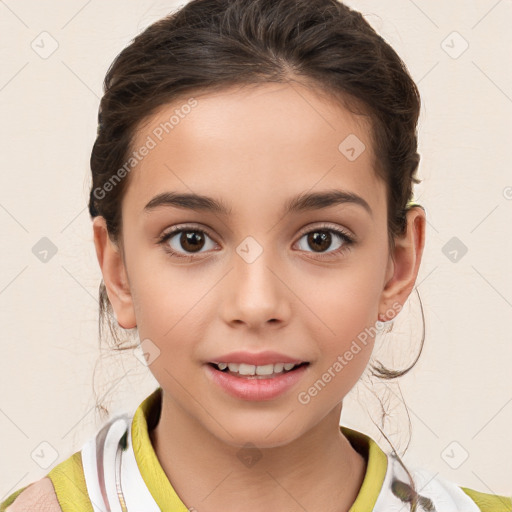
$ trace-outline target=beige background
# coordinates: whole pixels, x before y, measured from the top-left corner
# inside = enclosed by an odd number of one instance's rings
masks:
[[[408,403],[413,435],[404,462],[430,468],[448,479],[483,492],[512,495],[512,398],[510,321],[512,317],[512,175],[511,171],[512,75],[510,64],[512,1],[353,0],[346,3],[359,10],[403,58],[420,89],[423,101],[419,132],[422,182],[415,195],[428,210],[427,244],[418,283],[426,318],[426,343],[418,366],[397,385],[377,386],[378,393],[388,393],[391,421],[385,425],[401,454],[409,439],[407,418],[400,392]],[[0,3],[0,128],[2,168],[0,175],[0,320],[2,327],[2,370],[0,374],[0,499],[20,487],[44,476],[50,469],[76,451],[99,428],[99,416],[94,412],[93,373],[99,354],[97,336],[97,290],[101,276],[96,259],[87,209],[90,150],[95,137],[97,111],[104,75],[112,59],[139,32],[179,3],[143,0],[76,0],[62,1],[10,0]],[[131,353],[122,358],[114,354],[96,369],[95,388],[115,413],[134,409],[157,383]],[[387,451],[388,447],[368,416],[379,421],[379,409],[360,382],[346,399],[341,422],[372,435]],[[422,336],[416,296],[397,321],[395,335],[387,334],[382,346],[410,356],[399,360],[411,362]],[[57,253],[44,264],[32,251],[43,236],[56,245]],[[469,250],[455,261],[449,260],[453,236]],[[58,43],[57,51],[43,59],[30,45],[41,50]]]

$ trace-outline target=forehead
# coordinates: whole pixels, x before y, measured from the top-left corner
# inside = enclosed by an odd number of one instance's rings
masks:
[[[123,203],[123,207],[140,213],[151,198],[164,191],[194,192],[226,199],[228,206],[235,202],[258,206],[258,201],[285,200],[292,195],[314,188],[342,188],[365,197],[370,203],[383,203],[384,186],[374,173],[374,155],[370,137],[370,125],[367,117],[358,116],[345,109],[340,103],[298,84],[266,84],[248,87],[234,87],[219,92],[205,93],[184,98],[162,106],[139,127],[132,142],[132,150],[144,153],[130,173],[130,182]]]

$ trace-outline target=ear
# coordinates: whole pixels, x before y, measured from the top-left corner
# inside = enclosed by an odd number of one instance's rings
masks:
[[[125,265],[120,248],[112,242],[108,234],[105,219],[101,216],[96,216],[93,221],[93,225],[94,241],[98,260],[102,273],[108,297],[115,313],[118,324],[125,329],[136,327],[136,321],[132,298]]]
[[[390,254],[386,273],[385,286],[381,295],[379,310],[379,320],[386,321],[393,319],[402,308],[414,287],[420,264],[425,242],[425,229],[426,217],[424,209],[420,206],[414,206],[406,213],[407,225],[406,233],[402,236],[395,238],[395,250]]]

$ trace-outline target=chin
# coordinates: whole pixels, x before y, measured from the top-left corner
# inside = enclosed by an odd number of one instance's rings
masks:
[[[216,437],[222,442],[234,448],[243,449],[252,446],[263,449],[285,447],[300,437],[302,433],[298,431],[296,424],[291,431],[290,425],[286,426],[282,422],[284,415],[280,419],[266,422],[259,421],[247,423],[240,422],[234,423],[229,423],[228,433],[222,429],[216,428],[217,433]]]

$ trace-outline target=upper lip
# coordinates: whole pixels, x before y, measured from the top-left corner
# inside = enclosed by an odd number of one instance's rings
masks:
[[[308,361],[306,361],[272,351],[266,351],[254,353],[243,351],[238,351],[225,354],[211,360],[210,362],[222,363],[244,363],[257,366],[270,364],[283,363],[289,363],[300,364]]]

